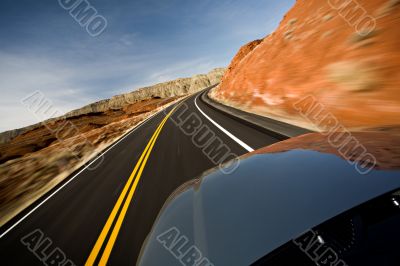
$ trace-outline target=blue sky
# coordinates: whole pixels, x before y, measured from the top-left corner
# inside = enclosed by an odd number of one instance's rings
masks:
[[[95,101],[133,90],[142,86],[207,72],[214,68],[227,66],[239,47],[252,40],[263,37],[274,30],[284,15],[294,3],[294,0],[218,0],[89,0],[90,4],[107,20],[108,24],[104,32],[98,37],[92,37],[59,4],[58,0],[0,0],[0,89],[2,93],[0,100],[0,131],[22,127],[39,121],[21,104],[21,100],[27,95],[37,90],[42,91],[45,96],[52,101],[58,110],[65,112]]]

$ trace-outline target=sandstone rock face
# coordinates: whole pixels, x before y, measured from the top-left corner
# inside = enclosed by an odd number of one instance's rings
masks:
[[[294,105],[306,97],[313,97],[318,104],[324,108],[326,114],[331,114],[347,129],[355,131],[367,128],[400,125],[400,58],[400,0],[362,0],[356,1],[334,0],[327,1],[317,0],[298,0],[294,6],[284,17],[276,31],[260,41],[256,41],[242,47],[228,69],[220,85],[211,92],[210,96],[223,103],[247,111],[256,113],[313,130],[322,131],[323,127],[317,126],[302,115]]]
[[[219,83],[224,73],[225,69],[223,68],[217,68],[206,74],[193,76],[192,78],[183,78],[139,89],[132,92],[115,96],[110,99],[103,100],[95,103],[90,104],[79,109],[71,111],[64,116],[45,121],[45,123],[51,123],[62,119],[71,118],[92,113],[101,113],[113,110],[119,110],[129,105],[153,98],[167,98],[181,96],[189,93],[193,93],[212,85]],[[38,123],[24,128],[7,131],[0,134],[0,144],[8,142],[27,131],[41,127],[42,123]]]
[[[225,74],[226,76],[233,75],[240,62],[261,43],[262,43],[263,40],[262,39],[260,40],[256,40],[249,43],[241,47],[239,51],[235,56],[232,61]]]

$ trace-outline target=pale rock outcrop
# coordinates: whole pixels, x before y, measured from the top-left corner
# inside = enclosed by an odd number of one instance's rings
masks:
[[[61,119],[69,118],[92,113],[105,112],[109,110],[118,110],[128,105],[136,103],[147,99],[156,98],[166,98],[180,96],[190,93],[193,93],[212,85],[219,83],[224,73],[225,69],[223,68],[216,68],[207,74],[197,75],[190,78],[180,78],[175,80],[157,84],[152,86],[145,87],[128,93],[115,96],[109,99],[102,100],[72,111],[60,117],[50,119],[43,122],[47,123]],[[41,126],[42,122],[37,124],[22,128],[8,131],[0,133],[0,143],[6,143],[23,133]]]
[[[143,100],[157,97],[161,98],[165,98],[179,96],[189,93],[193,93],[205,88],[214,84],[219,83],[224,73],[224,68],[217,68],[207,74],[200,75],[196,75],[190,78],[182,78],[139,89],[129,93],[114,96],[110,99],[103,100],[83,107],[79,109],[70,112],[65,115],[68,117],[75,116],[95,112],[103,112],[112,109],[118,109],[123,107],[128,104],[132,104]]]

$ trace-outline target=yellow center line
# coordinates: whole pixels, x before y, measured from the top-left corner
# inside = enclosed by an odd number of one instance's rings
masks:
[[[140,178],[149,156],[160,133],[163,127],[167,120],[171,115],[176,108],[173,108],[167,115],[160,124],[157,129],[152,136],[147,145],[129,178],[110,215],[98,239],[85,264],[87,266],[93,265],[98,255],[107,235],[110,230],[125,197],[128,191],[131,186],[133,179],[134,181],[133,185],[130,190],[127,198],[121,212],[115,225],[110,238],[108,242],[105,250],[101,258],[99,265],[106,265],[107,262],[121,226],[135,191]],[[139,169],[138,175],[136,175]]]
[[[85,265],[93,265],[96,258],[103,244],[108,232],[110,229],[113,222],[122,203],[135,176],[140,164],[142,161],[146,153],[154,139],[156,135],[156,134],[160,128],[160,126],[159,126],[147,145],[138,162],[135,167],[126,184],[123,190],[118,199],[116,204],[113,209],[95,245]]]

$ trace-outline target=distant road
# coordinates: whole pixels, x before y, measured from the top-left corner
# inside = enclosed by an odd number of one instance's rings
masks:
[[[0,265],[45,265],[40,260],[58,247],[68,259],[76,265],[90,264],[127,265],[135,265],[141,246],[166,199],[173,191],[185,182],[197,177],[207,170],[215,166],[217,160],[223,159],[225,149],[217,150],[217,146],[210,144],[203,150],[199,146],[200,141],[193,142],[191,134],[193,130],[190,126],[190,120],[195,128],[199,126],[198,121],[221,141],[230,154],[240,155],[276,142],[275,138],[239,122],[209,107],[199,98],[200,92],[156,115],[134,130],[104,154],[104,160],[99,167],[94,170],[85,169],[65,181],[6,225],[0,229]],[[32,252],[21,242],[22,238],[33,232],[24,242],[39,243],[35,237],[37,232],[42,232],[41,246],[36,246],[36,252]],[[189,117],[185,126],[178,126],[173,121],[183,121]],[[52,243],[44,241],[46,236]],[[36,254],[41,251],[44,255]]]

